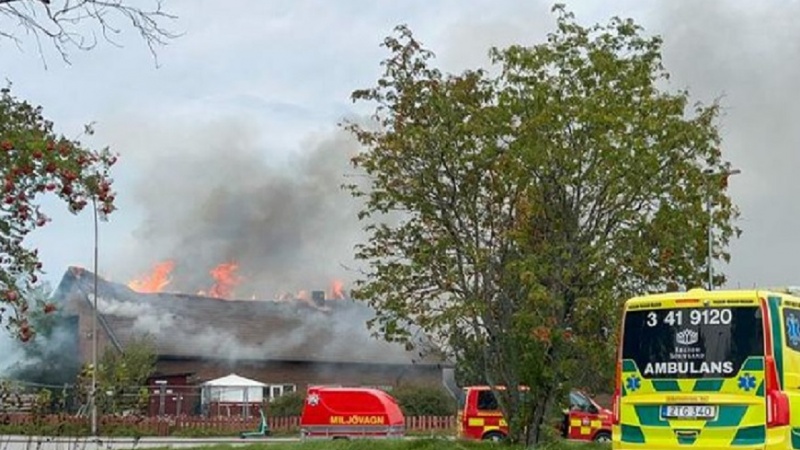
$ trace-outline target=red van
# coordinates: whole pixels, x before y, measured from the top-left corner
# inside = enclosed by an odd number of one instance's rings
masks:
[[[489,386],[470,386],[464,388],[463,403],[458,410],[458,437],[463,439],[484,440],[502,440],[508,433],[508,425]],[[569,410],[564,411],[564,421],[559,425],[562,437],[572,440],[604,442],[610,442],[611,432],[612,412],[600,406],[581,391],[574,390],[569,393],[570,406]]]
[[[405,418],[396,400],[391,395],[381,390],[372,388],[332,387],[314,386],[308,388],[300,422],[301,439],[340,439],[363,438],[402,438],[405,434]]]

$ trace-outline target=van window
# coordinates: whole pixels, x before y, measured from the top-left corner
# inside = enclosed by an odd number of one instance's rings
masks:
[[[499,409],[498,403],[492,391],[487,390],[478,392],[477,407],[478,410],[490,410],[494,411]]]
[[[585,396],[577,392],[573,391],[569,395],[570,405],[570,409],[576,407],[582,411],[589,411],[593,405]]]
[[[633,359],[644,378],[722,378],[734,376],[749,356],[763,356],[763,330],[760,307],[754,306],[737,306],[724,308],[712,307],[642,310],[626,311],[624,319],[622,353],[623,359]]]
[[[800,309],[786,307],[783,311],[784,334],[784,338],[789,348],[800,352]]]

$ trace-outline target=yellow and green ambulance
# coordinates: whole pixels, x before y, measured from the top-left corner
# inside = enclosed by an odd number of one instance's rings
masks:
[[[687,292],[648,295],[629,299],[625,304],[620,333],[613,411],[612,449],[800,449],[800,298],[779,291],[745,290],[710,291],[694,289]]]

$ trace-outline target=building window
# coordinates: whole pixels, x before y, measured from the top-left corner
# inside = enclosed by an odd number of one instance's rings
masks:
[[[270,401],[271,401],[283,395],[291,393],[296,392],[296,384],[269,384],[264,388],[265,392],[264,397]]]

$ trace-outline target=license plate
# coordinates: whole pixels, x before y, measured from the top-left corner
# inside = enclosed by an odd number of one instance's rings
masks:
[[[667,419],[711,419],[716,417],[717,413],[717,407],[713,405],[664,405],[661,409],[661,417]]]

